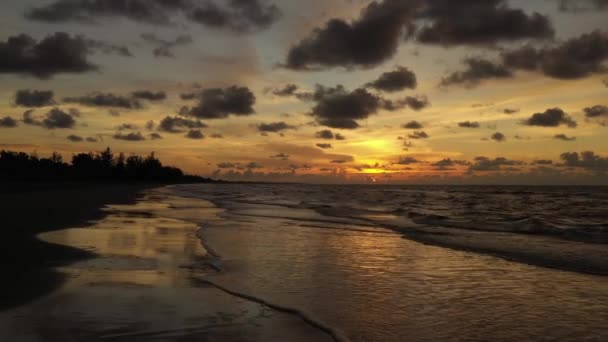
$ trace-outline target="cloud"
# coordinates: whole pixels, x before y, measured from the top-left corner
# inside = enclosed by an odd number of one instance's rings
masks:
[[[76,121],[71,113],[67,113],[58,108],[54,108],[46,113],[45,117],[41,120],[37,119],[32,116],[33,110],[26,111],[23,115],[23,122],[30,125],[34,125],[41,126],[47,129],[67,129],[72,128],[76,125]]]
[[[179,114],[187,115],[203,119],[221,119],[226,118],[230,115],[243,116],[251,115],[255,113],[253,106],[256,101],[255,95],[246,87],[231,86],[227,88],[212,88],[204,90],[199,95],[200,101],[197,106],[190,108],[185,108]]]
[[[175,25],[173,17],[181,16],[195,22],[211,28],[231,30],[237,32],[249,32],[267,28],[281,17],[281,13],[277,6],[258,0],[239,0],[219,1],[203,0],[199,1],[179,0],[56,0],[49,4],[30,9],[25,15],[28,19],[47,22],[64,22],[73,21],[82,23],[97,24],[101,18],[117,17],[155,25]]]
[[[495,132],[491,137],[491,139],[497,142],[502,142],[506,141],[506,137],[503,133],[499,132]]]
[[[19,106],[28,107],[41,107],[55,105],[55,101],[53,99],[54,95],[53,91],[46,91],[32,90],[27,89],[23,90],[17,90],[15,97],[15,104]]]
[[[323,149],[328,149],[332,148],[332,145],[328,143],[317,143],[316,146]]]
[[[85,139],[87,142],[91,142],[93,143],[98,141],[98,139],[92,137],[88,137]]]
[[[430,137],[426,132],[422,131],[416,131],[411,134],[407,134],[410,139],[426,139]]]
[[[608,117],[608,107],[606,106],[601,105],[597,105],[592,107],[587,107],[583,110],[587,118],[594,118],[606,116]]]
[[[553,163],[553,161],[552,160],[548,160],[540,159],[541,160],[536,160],[531,164],[538,165],[552,165]]]
[[[413,96],[415,97],[409,96],[405,97],[405,99],[399,101],[400,104],[408,106],[411,110],[419,111],[429,106],[431,104],[430,103],[427,97],[423,95],[419,95],[417,96]]]
[[[152,140],[159,140],[164,138],[158,133],[154,132],[149,134],[149,138]]]
[[[390,111],[398,110],[407,104],[402,101],[395,102],[383,98],[369,92],[363,88],[359,88],[349,93],[341,84],[334,87],[324,87],[317,84],[317,90],[309,97],[317,103],[312,109],[311,113],[316,119],[319,124],[332,128],[345,129],[355,129],[359,127],[357,120],[367,119],[371,115],[375,114],[382,109]]]
[[[576,137],[568,137],[567,135],[563,134],[556,134],[553,138],[556,140],[571,141],[575,141],[576,139]]]
[[[136,91],[132,93],[132,97],[136,99],[141,99],[151,101],[161,101],[166,99],[167,97],[166,92],[162,91],[155,92],[147,90],[139,90],[141,91]]]
[[[478,85],[481,81],[489,79],[501,79],[513,77],[513,73],[506,67],[481,58],[475,57],[477,58],[468,58],[463,61],[467,68],[463,71],[454,72],[442,79],[441,84],[442,86],[446,86],[462,84],[467,87],[473,87]]]
[[[540,72],[549,77],[566,80],[583,78],[592,74],[605,72],[605,68],[603,64],[608,58],[608,33],[597,30],[590,33],[585,33],[578,37],[569,39],[557,45],[551,45],[540,48],[536,48],[528,45],[517,49],[502,53],[502,59],[505,67],[516,70],[519,69],[523,70]]]
[[[608,171],[608,158],[597,155],[592,151],[585,151],[580,153],[574,152],[567,152],[560,155],[560,158],[564,161],[564,165],[570,167],[580,168],[597,171],[603,172]]]
[[[372,1],[367,7],[362,10],[360,17],[350,22],[340,19],[334,18],[325,23],[323,27],[317,28],[307,37],[302,40],[290,49],[287,56],[285,66],[290,69],[301,70],[306,70],[333,67],[360,67],[367,68],[375,66],[387,60],[395,54],[402,39],[404,29],[418,6],[413,2],[394,0]]]
[[[500,41],[512,41],[524,39],[545,39],[554,37],[554,30],[549,18],[538,13],[526,14],[522,9],[509,8],[506,0],[462,0],[458,1],[448,0],[427,0],[425,10],[418,16],[429,22],[417,31],[417,41],[428,44],[438,44],[447,46],[464,44],[471,45],[493,45]]]
[[[524,125],[547,127],[555,127],[559,126],[563,124],[569,127],[573,128],[577,126],[577,122],[573,119],[560,108],[554,108],[548,109],[542,113],[537,113],[533,114],[530,118],[524,121]]]
[[[296,127],[288,124],[284,122],[274,122],[270,123],[262,123],[258,125],[257,126],[258,131],[263,132],[279,132],[290,129],[296,129]]]
[[[288,154],[284,153],[280,153],[269,157],[271,158],[284,160],[288,160],[290,156]]]
[[[281,88],[276,88],[271,90],[272,94],[278,96],[282,96],[282,97],[295,95],[297,90],[298,90],[298,86],[294,84],[287,84]]]
[[[78,97],[67,97],[63,99],[64,102],[71,103],[75,103],[87,106],[102,107],[114,107],[128,109],[139,109],[142,107],[141,103],[137,100],[130,97],[121,96],[110,93],[91,93],[86,95]]]
[[[9,37],[6,42],[0,42],[0,73],[28,75],[43,79],[48,79],[59,73],[82,73],[97,70],[97,66],[88,61],[88,56],[90,51],[83,37],[71,37],[68,33],[58,32],[39,41],[26,34]]]
[[[315,137],[319,139],[332,140],[332,139],[339,140],[344,140],[347,138],[345,137],[339,133],[335,133],[330,130],[322,130],[315,133]]]
[[[227,162],[224,162],[217,164],[217,166],[220,169],[226,169],[235,168],[236,166],[235,164]]]
[[[170,117],[168,116],[161,120],[157,128],[160,131],[171,133],[180,133],[184,132],[188,129],[202,128],[206,128],[208,126],[199,120],[192,120],[180,117]]]
[[[502,112],[505,114],[509,115],[514,114],[519,112],[519,109],[508,108],[504,108]]]
[[[446,158],[431,164],[431,166],[435,167],[436,170],[443,170],[441,171],[451,170],[456,166],[466,166],[470,165],[470,162],[462,160],[453,160],[449,158]]]
[[[458,126],[464,128],[479,128],[480,126],[479,122],[473,121],[475,122],[469,121],[458,122]]]
[[[476,157],[473,163],[469,167],[468,172],[472,173],[476,171],[500,171],[503,166],[515,166],[524,164],[520,161],[510,160],[503,157],[500,157],[493,159],[481,156],[482,157]]]
[[[411,121],[402,125],[402,128],[409,129],[422,129],[423,127],[423,125],[417,121]]]
[[[200,130],[189,130],[187,134],[186,135],[185,134],[186,138],[193,139],[197,140],[204,139],[205,136],[203,134]]]
[[[282,17],[282,11],[275,5],[262,0],[230,0],[220,2],[225,6],[220,6],[211,1],[205,1],[199,6],[190,11],[188,18],[193,21],[208,27],[218,29],[226,29],[240,33],[259,31],[268,28]]]
[[[578,13],[582,11],[597,10],[608,10],[608,0],[556,0],[556,2],[559,2],[559,7],[560,11]]]
[[[72,135],[74,134],[67,136],[67,139],[72,142],[81,142],[85,139],[83,137],[76,135]]]
[[[133,124],[125,123],[117,127],[116,129],[120,131],[125,130],[133,130],[138,129],[138,126]]]
[[[91,51],[98,51],[104,54],[109,55],[113,54],[124,57],[131,57],[133,56],[128,47],[119,45],[111,44],[103,41],[92,39],[87,39],[83,38],[87,47]]]
[[[379,90],[387,92],[394,92],[403,90],[407,88],[411,89],[415,89],[417,86],[417,79],[415,73],[405,67],[400,66],[396,70],[388,72],[383,73],[379,78],[374,81],[367,84],[366,86]]]
[[[175,57],[172,49],[176,47],[189,45],[193,43],[193,38],[189,35],[181,35],[177,37],[173,40],[166,40],[158,37],[152,33],[145,33],[141,35],[143,40],[155,46],[153,53],[155,57],[164,57],[171,58]]]
[[[403,165],[408,165],[420,163],[420,161],[413,157],[411,157],[407,156],[409,157],[404,157],[399,159],[396,163],[396,164]]]
[[[125,134],[118,132],[112,137],[117,140],[132,141],[143,141],[147,139],[139,132],[133,132]]]
[[[0,118],[0,128],[12,128],[17,127],[17,122],[16,120],[9,116],[5,116],[4,118]]]

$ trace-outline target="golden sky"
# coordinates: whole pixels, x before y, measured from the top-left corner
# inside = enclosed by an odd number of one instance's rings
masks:
[[[120,153],[155,153],[162,161],[190,173],[232,180],[338,182],[572,184],[608,184],[608,73],[608,2],[601,0],[562,1],[444,0],[312,1],[247,0],[111,1],[59,0],[33,1],[10,0],[0,3],[0,148],[48,155],[55,150],[68,159],[73,153],[103,150],[107,146]]]

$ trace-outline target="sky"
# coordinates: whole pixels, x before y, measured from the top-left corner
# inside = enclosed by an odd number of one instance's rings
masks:
[[[227,180],[328,183],[491,184],[608,184],[608,0],[461,0],[322,0],[5,0],[0,3],[0,148],[44,155],[59,151],[68,161],[72,154],[110,148],[117,152],[146,154],[152,151],[166,164],[176,166],[189,173]]]

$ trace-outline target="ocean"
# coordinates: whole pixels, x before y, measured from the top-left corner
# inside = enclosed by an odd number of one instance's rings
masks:
[[[197,184],[171,186],[146,191],[136,204],[107,206],[106,217],[89,225],[41,234],[46,241],[92,251],[99,257],[59,267],[67,282],[51,295],[0,315],[0,330],[14,341],[43,341],[70,338],[78,340],[233,341],[608,341],[608,189],[599,187],[376,186],[281,184]]]

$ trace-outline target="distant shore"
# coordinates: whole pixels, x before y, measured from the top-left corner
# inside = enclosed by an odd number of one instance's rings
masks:
[[[77,260],[93,257],[92,253],[74,248],[47,243],[35,238],[39,233],[86,225],[90,221],[103,218],[104,214],[101,208],[109,204],[130,204],[136,201],[141,191],[166,185],[161,183],[77,182],[11,182],[0,184],[0,204],[2,220],[0,246],[0,257],[2,261],[3,279],[0,286],[3,290],[4,299],[0,301],[0,309],[15,306],[49,292],[62,283],[62,276],[51,267]]]

